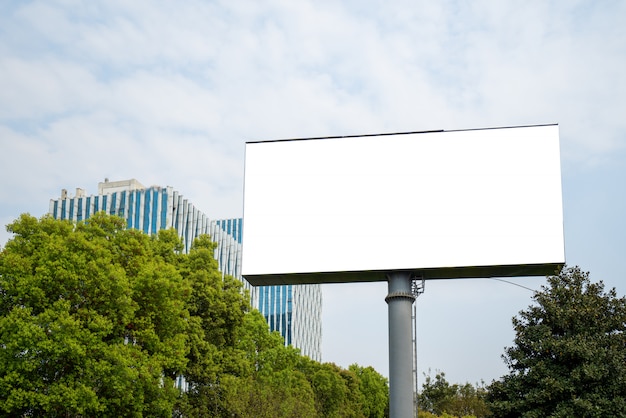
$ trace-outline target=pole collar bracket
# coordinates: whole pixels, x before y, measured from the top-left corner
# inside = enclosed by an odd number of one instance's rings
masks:
[[[412,302],[414,302],[416,298],[414,294],[410,292],[403,292],[399,291],[401,292],[393,292],[388,294],[385,299],[385,302],[389,303],[391,300],[396,299],[407,299],[411,301]]]

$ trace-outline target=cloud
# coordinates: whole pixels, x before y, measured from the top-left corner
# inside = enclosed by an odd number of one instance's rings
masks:
[[[55,116],[67,110],[70,102],[78,109],[107,106],[137,124],[197,131],[215,131],[259,138],[326,135],[443,128],[447,129],[557,122],[572,128],[572,135],[566,135],[568,155],[603,154],[624,146],[624,140],[616,133],[624,127],[617,117],[621,109],[612,94],[624,87],[619,72],[625,58],[611,52],[623,47],[624,31],[613,16],[597,6],[535,4],[531,7],[508,4],[446,2],[439,4],[380,8],[368,3],[354,10],[348,5],[271,2],[266,5],[192,2],[176,8],[166,3],[124,3],[70,8],[61,3],[32,3],[15,13],[62,53],[29,60],[10,58],[6,64],[6,96],[17,104],[4,112],[11,117],[23,117],[34,109]],[[607,136],[588,139],[599,124],[607,127]],[[593,102],[608,103],[603,112],[593,111]]]

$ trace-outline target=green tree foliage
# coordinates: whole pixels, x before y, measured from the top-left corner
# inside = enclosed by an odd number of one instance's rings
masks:
[[[246,313],[240,338],[237,346],[245,355],[249,373],[237,376],[230,375],[222,382],[227,406],[225,410],[238,417],[313,417],[318,416],[315,409],[314,396],[310,383],[304,372],[311,361],[300,355],[299,351],[291,347],[285,347],[281,336],[276,332],[269,333],[267,323],[257,310]]]
[[[269,333],[267,322],[258,311],[249,309],[248,298],[238,280],[220,273],[214,257],[215,245],[207,235],[197,238],[189,254],[181,254],[182,244],[175,231],[161,231],[153,237],[134,230],[126,230],[123,219],[99,213],[77,224],[45,217],[38,219],[25,214],[6,228],[15,235],[0,253],[0,416],[81,417],[85,416],[146,417],[354,417],[386,417],[388,401],[388,381],[373,369],[353,365],[347,370],[328,363],[322,364],[301,355],[297,349],[285,346],[279,333]],[[175,382],[182,382],[185,389],[181,391]]]
[[[291,417],[295,418],[318,417],[384,417],[388,408],[388,389],[387,380],[370,367],[364,368],[354,364],[347,371],[331,363],[319,363],[301,355],[298,350],[291,347],[285,347],[282,338],[277,332],[268,333],[267,324],[258,311],[251,311],[244,316],[244,327],[238,346],[243,351],[251,367],[251,375],[241,376],[228,376],[228,380],[223,380],[222,387],[227,406],[224,410],[238,417]],[[382,409],[382,414],[378,414],[378,408]]]
[[[190,253],[179,261],[178,268],[191,287],[191,292],[186,302],[190,314],[187,358],[189,362],[183,374],[189,387],[184,396],[183,409],[192,416],[227,416],[227,410],[222,375],[243,376],[249,373],[249,365],[246,361],[244,352],[236,347],[239,334],[242,330],[245,314],[249,309],[247,298],[242,292],[240,282],[229,276],[223,276],[218,270],[218,265],[213,256],[215,245],[208,236],[202,236],[195,240]]]
[[[186,311],[180,297],[186,290],[181,278],[154,249],[159,241],[125,229],[122,219],[96,214],[86,223],[75,225],[47,217],[38,220],[25,214],[7,228],[15,235],[0,255],[0,414],[10,416],[171,416],[176,395],[169,378],[185,367]]]
[[[425,417],[431,416],[452,417],[486,417],[489,413],[485,399],[487,391],[482,385],[473,386],[471,383],[459,384],[450,384],[445,378],[445,373],[437,372],[434,379],[430,375],[426,375],[421,391],[418,395],[418,411]]]
[[[358,379],[359,388],[358,392],[363,396],[360,402],[362,406],[363,415],[368,418],[382,418],[388,415],[389,400],[388,385],[388,380],[377,372],[371,366],[367,367],[362,367],[357,364],[353,364],[349,366],[349,370],[355,374]]]
[[[516,334],[513,347],[507,348],[504,358],[510,370],[509,374],[491,384],[488,399],[495,417],[609,417],[626,416],[626,299],[617,297],[615,289],[605,291],[603,283],[591,283],[588,274],[575,267],[562,269],[558,275],[548,277],[548,284],[533,297],[535,303],[512,320]]]

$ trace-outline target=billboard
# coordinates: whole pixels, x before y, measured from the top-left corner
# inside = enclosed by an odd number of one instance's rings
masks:
[[[386,273],[392,271],[410,271],[426,279],[549,275],[565,262],[564,249],[559,137],[558,124],[518,127],[334,137],[252,142],[246,143],[245,157],[242,274],[252,285],[350,282],[386,280]]]

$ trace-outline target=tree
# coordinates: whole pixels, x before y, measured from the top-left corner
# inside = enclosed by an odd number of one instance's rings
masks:
[[[222,410],[222,416],[234,416],[242,418],[277,418],[282,417],[305,418],[318,416],[315,409],[314,395],[309,381],[304,372],[312,361],[300,355],[300,351],[290,346],[286,347],[283,339],[278,332],[269,332],[268,324],[258,310],[251,310],[245,314],[242,325],[239,329],[236,349],[244,355],[245,373],[224,373],[220,375],[219,382]],[[218,416],[214,412],[211,416]]]
[[[362,367],[357,364],[353,364],[349,366],[349,370],[355,374],[358,378],[358,383],[359,391],[362,397],[361,402],[363,415],[368,418],[383,418],[388,414],[389,400],[389,393],[388,380],[377,372],[370,366],[366,367]]]
[[[443,372],[437,372],[434,379],[429,375],[425,375],[425,381],[422,386],[422,390],[418,396],[418,408],[419,412],[427,412],[434,415],[460,417],[472,416],[473,417],[487,417],[489,412],[485,401],[486,389],[482,385],[475,386],[469,383],[461,384],[451,384],[447,381]]]
[[[177,395],[171,379],[185,368],[188,313],[184,302],[189,289],[172,264],[177,242],[168,231],[154,238],[126,228],[123,219],[99,213],[76,225],[46,216],[39,220],[29,215],[23,215],[6,228],[15,235],[0,253],[0,416],[171,416]]]
[[[624,297],[618,298],[614,288],[606,292],[602,282],[592,284],[588,273],[582,272],[578,267],[562,269],[558,274],[547,278],[548,284],[533,296],[534,304],[513,319],[515,334],[514,345],[506,349],[504,357],[510,373],[490,385],[488,399],[493,414],[497,417],[602,417],[626,416],[626,301]]]
[[[427,411],[436,414],[441,414],[449,409],[457,392],[457,388],[449,384],[449,383],[445,378],[445,373],[441,372],[436,373],[434,380],[430,375],[425,375],[425,380],[422,385],[422,389],[418,396],[418,409],[422,411]]]
[[[184,405],[180,405],[188,416],[232,416],[228,410],[226,386],[223,381],[224,376],[237,377],[245,377],[251,374],[251,366],[246,360],[244,351],[236,347],[243,328],[244,317],[249,308],[248,296],[242,292],[241,282],[230,276],[223,276],[218,269],[218,264],[214,257],[215,244],[206,234],[195,239],[189,254],[181,258],[177,265],[182,276],[192,288],[186,303],[190,316],[189,320],[187,366],[183,373],[188,389],[184,396]]]
[[[347,370],[330,363],[321,364],[301,355],[297,348],[285,346],[280,333],[270,332],[267,322],[257,310],[251,310],[240,280],[220,274],[214,255],[215,245],[208,236],[197,237],[189,254],[182,254],[182,244],[174,230],[160,231],[157,235],[149,236],[139,231],[126,229],[123,219],[98,212],[85,221],[75,224],[46,216],[40,219],[25,214],[6,228],[15,235],[0,252],[0,416],[80,417],[84,416],[165,417],[177,416],[313,418],[319,416],[348,418],[383,417],[388,403],[386,380],[372,369],[353,365]],[[175,382],[184,383],[182,392]]]

